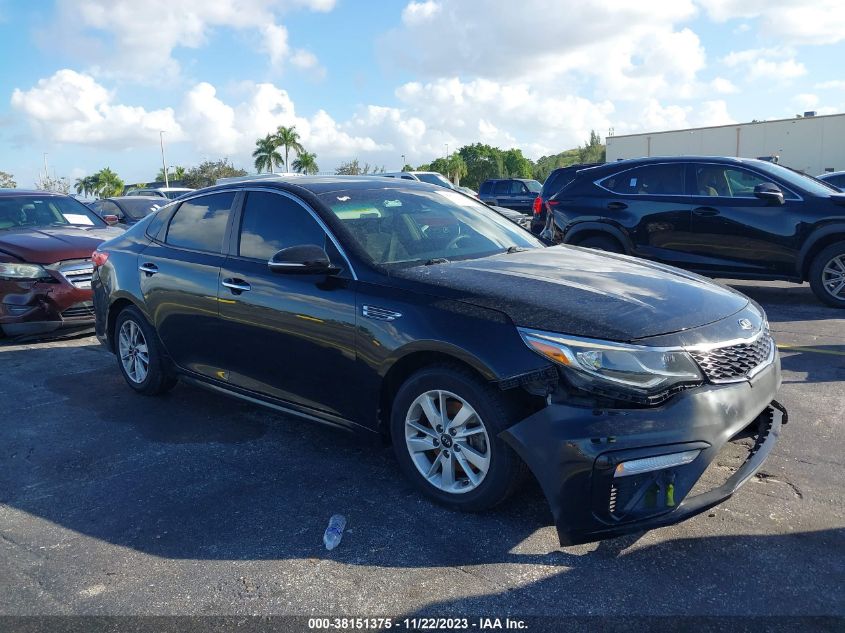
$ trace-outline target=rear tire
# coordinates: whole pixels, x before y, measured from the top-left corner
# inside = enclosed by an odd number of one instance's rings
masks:
[[[619,242],[615,238],[607,236],[590,236],[581,241],[576,244],[578,246],[600,250],[612,253],[624,254],[624,250]]]
[[[809,280],[813,291],[818,299],[830,306],[838,308],[845,308],[845,241],[839,241],[825,248],[814,258],[809,270]]]
[[[514,491],[521,481],[526,470],[521,458],[497,435],[520,417],[520,411],[509,403],[501,391],[487,384],[466,368],[445,364],[421,369],[406,380],[394,398],[391,415],[391,432],[393,447],[402,471],[422,493],[439,503],[463,511],[482,511],[501,503]],[[445,418],[439,414],[443,407],[446,411]]]
[[[157,334],[140,311],[134,305],[123,309],[118,315],[115,326],[115,351],[119,368],[128,385],[135,391],[144,395],[159,395],[171,390],[175,386],[177,379],[171,370],[158,342]]]

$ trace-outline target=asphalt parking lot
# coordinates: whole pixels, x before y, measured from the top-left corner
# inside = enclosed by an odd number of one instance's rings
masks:
[[[2,344],[0,353],[0,614],[170,614],[523,615],[808,615],[845,615],[845,313],[819,305],[806,285],[740,282],[732,285],[758,300],[767,310],[783,358],[784,384],[779,398],[791,415],[778,446],[762,471],[728,502],[685,523],[638,536],[560,549],[540,490],[529,484],[515,501],[483,515],[459,515],[423,500],[400,475],[389,448],[363,444],[337,431],[289,418],[183,384],[160,400],[136,396],[124,385],[112,357],[89,335],[61,341]],[[321,544],[323,531],[332,513],[345,513],[349,524],[340,547],[328,553]]]

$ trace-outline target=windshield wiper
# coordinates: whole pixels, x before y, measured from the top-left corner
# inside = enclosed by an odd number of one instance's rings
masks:
[[[431,265],[450,263],[450,260],[446,258],[433,258],[428,260],[423,264],[427,266]]]
[[[507,254],[511,254],[521,252],[528,250],[527,248],[516,246],[511,246],[507,248],[506,252]]]

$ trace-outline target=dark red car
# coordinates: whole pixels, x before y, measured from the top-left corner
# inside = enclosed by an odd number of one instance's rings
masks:
[[[93,272],[91,254],[104,241],[118,236],[124,231],[109,226],[90,209],[70,196],[40,191],[0,190],[0,330],[7,336],[41,334],[64,328],[81,327],[93,324],[91,277]]]

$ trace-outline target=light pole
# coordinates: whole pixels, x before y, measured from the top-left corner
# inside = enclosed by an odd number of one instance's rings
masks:
[[[447,158],[448,160],[449,152],[449,144],[447,143],[446,142],[445,147],[446,151],[445,158]]]
[[[164,131],[160,131],[160,142],[162,162],[164,174],[166,188],[169,188],[169,180],[167,170],[167,166],[166,162],[164,146],[163,141],[163,137]]]
[[[44,171],[44,181],[46,182],[48,178],[48,169],[47,158],[48,154],[47,153],[43,153]]]
[[[403,154],[401,155],[402,159],[402,170],[404,170],[404,166],[406,165],[406,159],[405,154]]]

